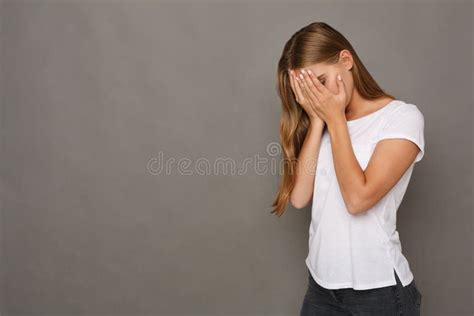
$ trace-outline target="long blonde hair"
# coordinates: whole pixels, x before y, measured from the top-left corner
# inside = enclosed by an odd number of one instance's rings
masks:
[[[310,123],[309,117],[301,106],[297,103],[290,84],[288,69],[300,69],[318,63],[334,64],[338,62],[340,51],[346,49],[352,54],[354,63],[352,69],[354,87],[364,99],[372,100],[385,96],[395,98],[381,89],[365,67],[348,40],[339,32],[324,22],[314,22],[304,27],[292,35],[285,45],[278,64],[277,75],[277,90],[282,106],[282,111],[280,123],[280,140],[283,158],[283,173],[281,177],[277,195],[272,205],[273,209],[271,213],[276,213],[277,217],[283,214],[295,184],[295,174],[298,156]]]

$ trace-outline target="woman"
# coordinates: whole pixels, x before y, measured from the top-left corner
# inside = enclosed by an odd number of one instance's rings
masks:
[[[424,117],[416,105],[399,100],[382,90],[369,73],[346,38],[326,23],[316,21],[296,32],[285,45],[278,67],[278,90],[283,106],[280,135],[284,158],[284,171],[272,213],[281,216],[288,201],[298,210],[312,201],[312,215],[309,230],[309,252],[305,261],[308,271],[308,286],[301,310],[302,315],[420,315],[421,295],[407,260],[401,251],[401,245],[396,227],[396,213],[408,185],[415,163],[421,160],[424,154]]]

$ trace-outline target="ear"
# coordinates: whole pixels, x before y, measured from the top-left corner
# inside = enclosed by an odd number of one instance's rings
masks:
[[[345,49],[340,52],[340,60],[346,70],[347,69],[348,71],[352,71],[354,63],[352,55],[348,50]]]

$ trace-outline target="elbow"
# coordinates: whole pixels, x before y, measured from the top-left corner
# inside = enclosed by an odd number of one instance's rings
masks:
[[[360,195],[355,195],[351,197],[350,197],[346,203],[346,205],[348,212],[352,215],[359,215],[364,213],[370,209],[370,207],[368,199]]]
[[[302,199],[298,199],[294,197],[290,197],[290,202],[293,207],[297,209],[301,209],[307,206],[308,203],[309,202]]]

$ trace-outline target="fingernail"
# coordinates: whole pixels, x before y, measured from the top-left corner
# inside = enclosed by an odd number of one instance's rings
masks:
[[[311,74],[312,74],[312,72],[309,68],[308,70],[308,73]]]
[[[338,80],[341,80],[341,75],[339,73],[337,76]]]
[[[301,74],[299,75],[302,80],[304,78],[303,74]]]

